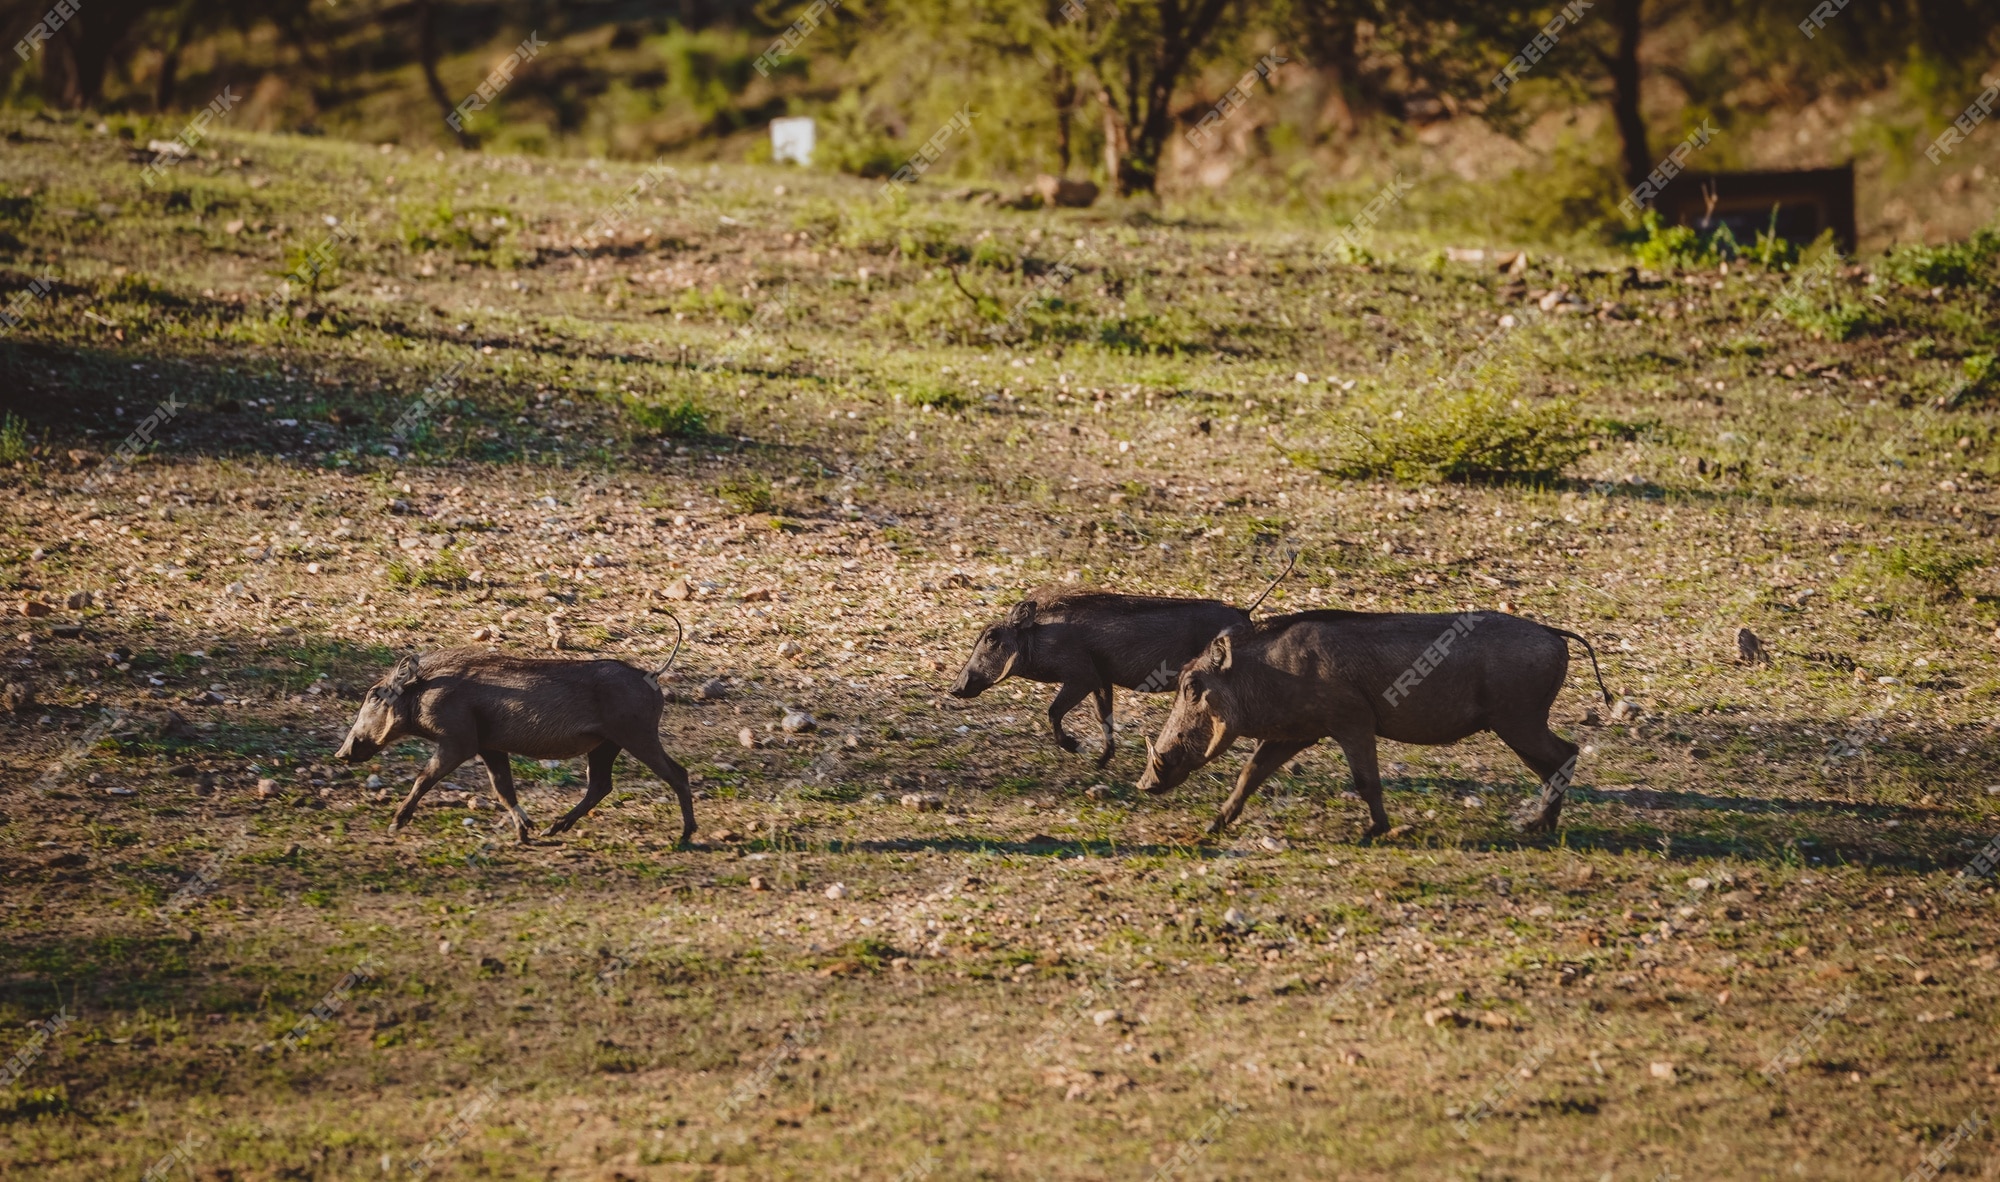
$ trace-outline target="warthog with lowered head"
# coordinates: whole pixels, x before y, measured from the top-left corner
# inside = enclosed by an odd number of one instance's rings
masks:
[[[1114,755],[1113,692],[1116,686],[1148,693],[1174,690],[1181,667],[1223,629],[1249,624],[1248,612],[1218,600],[1143,596],[1051,586],[1032,591],[999,622],[983,629],[965,666],[949,693],[961,699],[972,699],[1011,675],[1061,685],[1047,712],[1057,742],[1065,751],[1076,752],[1081,744],[1064,730],[1063,718],[1087,696],[1094,694],[1105,743],[1096,764],[1103,768]]]
[[[1596,653],[1582,636],[1503,613],[1424,614],[1309,611],[1229,629],[1181,671],[1172,709],[1156,741],[1148,741],[1148,764],[1138,787],[1153,794],[1168,791],[1244,736],[1259,742],[1209,832],[1218,833],[1234,821],[1255,789],[1292,757],[1325,737],[1340,744],[1349,763],[1355,790],[1368,806],[1371,819],[1363,837],[1378,836],[1389,829],[1376,757],[1377,737],[1410,744],[1447,745],[1484,730],[1497,734],[1543,781],[1540,802],[1521,821],[1530,832],[1554,828],[1579,749],[1548,729],[1548,713],[1567,676],[1569,638],[1583,643],[1596,671]]]
[[[485,762],[494,793],[512,814],[520,841],[529,842],[529,820],[517,801],[508,755],[542,759],[587,758],[587,788],[581,802],[547,829],[544,837],[566,831],[610,793],[612,761],[624,749],[675,789],[682,815],[684,844],[696,830],[687,770],[664,751],[657,735],[665,698],[657,682],[665,667],[651,675],[615,659],[575,660],[523,658],[481,649],[457,649],[406,657],[369,690],[336,757],[351,763],[362,762],[407,736],[432,741],[438,747],[394,817],[392,830],[406,825],[426,792],[476,754]]]

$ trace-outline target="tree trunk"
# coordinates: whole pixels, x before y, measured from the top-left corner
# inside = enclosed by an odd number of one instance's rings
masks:
[[[418,25],[418,56],[427,87],[442,113],[448,119],[453,113],[456,107],[444,87],[438,72],[439,49],[434,5],[428,0],[418,0],[415,8]],[[460,129],[456,134],[462,147],[470,149],[477,147],[477,142],[466,130]]]
[[[1127,144],[1126,124],[1108,90],[1099,89],[1097,98],[1103,114],[1104,134],[1104,161],[1107,177],[1112,187],[1122,195],[1126,191],[1123,182]]]
[[[164,112],[172,106],[176,97],[178,68],[183,50],[192,32],[196,18],[196,7],[191,4],[186,6],[164,53],[155,83],[153,101],[156,112]]]
[[[1624,176],[1628,186],[1635,187],[1656,167],[1648,143],[1640,96],[1641,77],[1639,55],[1642,27],[1642,0],[1614,0],[1610,15],[1616,26],[1617,41],[1615,50],[1607,62],[1612,88],[1611,102],[1614,121],[1621,140]]]

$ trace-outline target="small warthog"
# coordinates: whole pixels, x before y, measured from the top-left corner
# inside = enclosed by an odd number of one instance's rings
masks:
[[[1248,612],[1218,600],[1127,595],[1110,592],[1047,587],[1030,592],[1003,620],[981,631],[966,665],[949,692],[957,698],[971,699],[1011,675],[1061,686],[1047,711],[1057,743],[1066,751],[1078,751],[1081,744],[1064,730],[1063,719],[1086,696],[1095,694],[1105,744],[1096,764],[1103,768],[1114,756],[1113,687],[1160,693],[1176,687],[1179,669],[1223,629],[1249,623]]]
[[[1495,732],[1542,780],[1540,803],[1521,822],[1530,832],[1554,828],[1579,749],[1548,729],[1548,713],[1567,676],[1569,638],[1583,643],[1597,671],[1595,652],[1582,636],[1498,612],[1437,614],[1313,611],[1277,617],[1225,631],[1181,671],[1174,704],[1156,742],[1148,742],[1148,764],[1139,785],[1145,792],[1167,792],[1242,736],[1259,742],[1209,832],[1218,833],[1237,818],[1250,794],[1286,761],[1325,737],[1340,744],[1348,760],[1355,790],[1367,804],[1371,821],[1363,836],[1377,836],[1389,829],[1376,757],[1377,737],[1410,744],[1446,745],[1481,731]],[[1611,700],[1598,671],[1599,689]]]
[[[364,761],[406,736],[436,742],[438,746],[396,814],[392,830],[408,823],[424,793],[476,754],[485,762],[494,793],[511,812],[520,841],[529,842],[529,820],[517,802],[508,755],[542,759],[587,758],[587,788],[580,803],[549,827],[544,837],[568,830],[612,791],[612,763],[621,750],[627,751],[673,788],[679,800],[685,844],[696,830],[687,770],[663,750],[657,733],[665,700],[657,679],[666,668],[650,674],[617,660],[532,659],[477,649],[457,649],[406,657],[368,692],[336,757],[351,763]]]

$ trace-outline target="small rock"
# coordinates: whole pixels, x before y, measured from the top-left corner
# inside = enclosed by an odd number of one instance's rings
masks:
[[[482,626],[474,630],[471,635],[471,639],[475,641],[487,641],[496,639],[498,634],[495,628],[488,626]]]
[[[1921,985],[1932,984],[1936,982],[1936,976],[1929,970],[1920,970],[1915,971],[1913,978],[1914,984]]]
[[[808,733],[817,729],[817,725],[811,714],[802,710],[794,709],[788,711],[781,720],[781,729],[788,734]]]
[[[1705,890],[1711,885],[1708,879],[1701,877],[1696,877],[1688,880],[1687,885],[1690,890],[1698,892]]]
[[[1287,843],[1274,837],[1266,835],[1260,838],[1259,845],[1266,851],[1275,853],[1284,852],[1289,848]]]
[[[754,588],[743,593],[740,599],[744,602],[767,602],[773,599],[774,594],[771,588]]]
[[[716,701],[725,698],[729,688],[726,680],[717,676],[706,681],[696,690],[696,699],[704,701]]]
[[[609,556],[602,554],[592,554],[586,556],[581,563],[583,567],[593,569],[605,569],[613,565],[613,561]]]
[[[1736,634],[1736,640],[1739,662],[1745,664],[1768,664],[1770,660],[1769,654],[1759,638],[1748,627],[1739,627]]]
[[[1238,908],[1231,907],[1225,911],[1222,920],[1228,926],[1240,929],[1251,926],[1251,922],[1248,916]]]
[[[1091,785],[1083,792],[1086,797],[1093,800],[1105,800],[1112,796],[1112,790],[1108,785],[1102,784]]]
[[[367,779],[364,786],[370,790],[380,789],[384,786],[384,782],[379,775],[370,775]]]
[[[845,898],[848,892],[844,884],[837,882],[826,887],[823,893],[825,897],[831,900],[839,900]]]
[[[804,651],[803,645],[793,640],[785,640],[778,645],[777,655],[783,658],[796,657]]]
[[[1114,1009],[1100,1009],[1091,1014],[1095,1026],[1102,1027],[1108,1024],[1122,1019],[1121,1011]]]
[[[70,610],[81,610],[91,607],[94,601],[94,595],[92,591],[84,590],[70,593],[65,600],[65,606]]]
[[[1596,708],[1587,708],[1580,720],[1580,725],[1596,727],[1603,725],[1603,720]]]
[[[446,939],[440,941],[438,945],[438,951],[440,955],[447,955],[451,952],[452,944],[450,940]]]
[[[55,609],[48,604],[34,600],[24,600],[19,605],[18,610],[21,615],[34,618],[45,617],[53,614]]]
[[[1650,1073],[1655,1079],[1674,1080],[1676,1071],[1674,1063],[1669,1062],[1652,1062],[1649,1067]]]
[[[113,786],[106,789],[107,793],[114,796],[129,796],[136,795],[135,790],[127,787],[119,786]]]
[[[941,811],[944,803],[941,797],[935,794],[926,794],[912,793],[901,796],[901,803],[904,807],[921,812]]]
[[[768,891],[770,888],[766,880],[761,876],[752,875],[748,881],[748,889],[754,892]]]
[[[269,778],[262,778],[257,783],[255,793],[258,799],[271,799],[279,794],[280,786],[277,780]]]
[[[1634,703],[1625,699],[1619,699],[1611,708],[1610,717],[1613,722],[1625,722],[1634,721],[1640,716],[1640,710]]]
[[[1511,1017],[1497,1011],[1487,1010],[1481,1012],[1477,1018],[1480,1025],[1493,1029],[1509,1029],[1514,1025]]]
[[[688,600],[691,596],[691,589],[688,581],[684,576],[675,579],[659,592],[663,598],[674,600]]]
[[[1427,1026],[1435,1027],[1441,1024],[1460,1025],[1464,1023],[1464,1017],[1456,1009],[1449,1007],[1438,1007],[1425,1010],[1422,1017]]]
[[[747,749],[754,749],[756,745],[756,738],[753,729],[746,726],[739,729],[737,739],[740,745]]]

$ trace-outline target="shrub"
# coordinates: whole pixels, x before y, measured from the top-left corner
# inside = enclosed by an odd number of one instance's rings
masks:
[[[1984,229],[1977,232],[1967,242],[1946,244],[1939,246],[1913,245],[1893,251],[1885,261],[1884,269],[1892,278],[1911,286],[1928,288],[1968,286],[1990,282],[1994,277],[1994,263],[2000,256],[2000,231]]]
[[[1552,479],[1587,450],[1587,427],[1566,400],[1530,406],[1496,393],[1476,392],[1447,397],[1428,406],[1363,409],[1347,443],[1312,463],[1330,474],[1355,479],[1387,477],[1404,482],[1443,481],[1538,481]]]
[[[948,412],[960,410],[972,404],[970,398],[962,389],[944,385],[927,385],[912,389],[906,397],[912,405]]]

